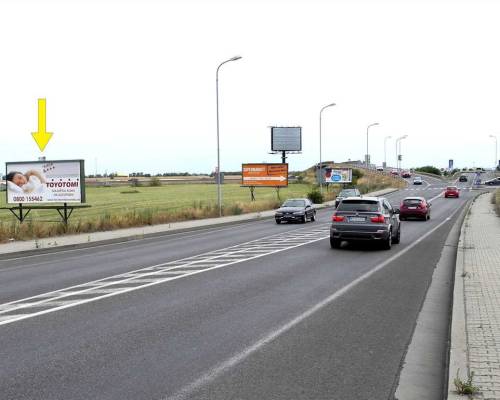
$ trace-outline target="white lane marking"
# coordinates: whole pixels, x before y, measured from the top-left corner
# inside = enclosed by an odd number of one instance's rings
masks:
[[[191,231],[180,232],[174,233],[176,232],[169,233],[169,231],[165,231],[163,235],[148,237],[140,237],[140,234],[135,235],[138,239],[132,239],[121,242],[115,243],[101,244],[85,248],[59,250],[47,253],[29,255],[5,259],[0,260],[2,262],[7,261],[24,260],[28,258],[40,257],[72,252],[89,250],[90,248],[95,249],[113,246],[118,246],[133,243],[148,241],[159,240],[167,238],[172,238],[171,241],[180,240],[188,238],[191,238],[208,234],[220,232],[240,227],[243,225],[267,222],[267,220],[272,218],[266,218],[253,221],[239,223],[233,224],[228,227],[217,229],[212,227],[197,229],[195,232]],[[47,249],[56,249],[48,247]],[[92,236],[92,233],[88,234]]]
[[[438,225],[411,244],[374,268],[368,272],[362,275],[290,321],[270,333],[245,349],[226,360],[218,364],[200,377],[180,390],[172,396],[165,397],[164,400],[181,400],[188,399],[193,392],[210,383],[227,371],[243,361],[248,357],[311,316],[315,313],[346,293],[353,288],[409,251],[449,221],[462,208],[457,208],[453,213]]]
[[[197,229],[194,233],[193,231],[168,233],[168,231],[162,232],[167,234],[148,237],[139,237],[139,234],[135,235],[139,238],[116,243],[100,244],[85,248],[70,249],[53,251],[48,253],[35,254],[18,257],[2,259],[0,261],[4,262],[8,261],[25,260],[29,258],[41,257],[74,252],[79,251],[84,251],[90,248],[97,249],[114,246],[122,246],[130,243],[134,244],[138,241],[144,242],[147,241],[160,240],[168,238],[172,238],[172,241],[201,236],[207,234],[220,232],[237,228],[251,224],[254,224],[268,222],[272,217],[251,221],[246,221],[239,223],[232,224],[231,226],[218,229],[211,227]],[[397,194],[400,190],[387,194],[387,198]],[[328,210],[328,208],[324,209],[319,209],[317,211]]]
[[[291,232],[283,232],[249,242],[221,249],[215,252],[209,252],[193,257],[148,267],[95,281],[62,289],[48,293],[7,303],[0,305],[0,325],[3,325],[91,302],[189,276],[251,260],[312,243],[329,237],[329,223],[317,225],[313,228],[304,228],[295,230]],[[253,246],[261,245],[260,249],[248,249],[249,243]],[[269,242],[276,243],[269,248]],[[224,257],[230,256],[233,258],[228,260]],[[282,246],[275,245],[281,241]],[[302,240],[298,240],[302,236]]]

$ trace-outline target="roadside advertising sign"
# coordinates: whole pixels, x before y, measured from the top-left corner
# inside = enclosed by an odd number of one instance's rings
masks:
[[[251,187],[288,187],[288,164],[276,163],[250,163],[248,164],[242,164],[242,186]]]
[[[322,179],[324,183],[335,183],[333,184],[342,183],[352,183],[352,168],[341,168],[337,169],[331,168],[323,168],[322,173]]]
[[[271,151],[301,151],[301,127],[271,127]]]
[[[449,170],[453,170],[454,165],[454,161],[453,159],[449,159],[448,171]]]
[[[11,162],[6,163],[7,191],[7,204],[15,204],[68,203],[85,203],[85,187],[84,160],[58,160],[53,161]]]

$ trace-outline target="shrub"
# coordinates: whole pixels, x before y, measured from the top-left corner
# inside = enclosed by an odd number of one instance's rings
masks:
[[[142,186],[141,182],[137,178],[134,178],[130,179],[130,185],[133,187],[138,187]]]
[[[161,182],[159,178],[157,177],[153,177],[149,182],[149,186],[153,187],[157,187],[161,186]]]
[[[316,204],[320,204],[323,203],[324,199],[324,197],[320,191],[316,188],[315,188],[308,192],[307,194],[307,198]]]
[[[440,176],[441,176],[441,171],[437,168],[433,166],[425,166],[421,167],[415,168],[415,171],[428,173],[433,174]]]

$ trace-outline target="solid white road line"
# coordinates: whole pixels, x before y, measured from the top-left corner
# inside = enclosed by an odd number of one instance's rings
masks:
[[[311,316],[340,297],[359,284],[369,278],[374,274],[402,256],[412,249],[445,224],[449,222],[452,218],[461,208],[457,208],[452,214],[439,224],[414,242],[368,272],[362,275],[328,297],[293,319],[270,333],[242,351],[236,354],[230,358],[218,364],[200,377],[180,390],[172,396],[165,397],[164,400],[182,400],[190,398],[193,393],[202,387],[212,382],[227,371],[243,361],[248,357]]]

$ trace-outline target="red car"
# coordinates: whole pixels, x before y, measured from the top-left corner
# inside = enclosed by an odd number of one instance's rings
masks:
[[[429,220],[431,212],[431,204],[426,201],[424,197],[408,197],[402,200],[400,207],[400,220],[404,220],[410,218],[416,218],[420,219]]]
[[[458,198],[459,196],[459,191],[458,187],[454,186],[450,186],[448,187],[447,187],[445,192],[444,195],[445,198],[452,197]]]

